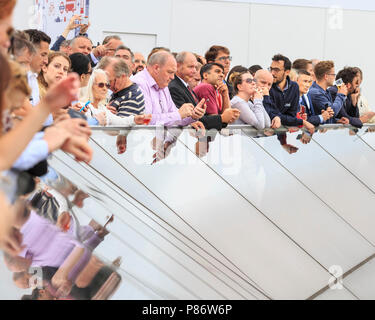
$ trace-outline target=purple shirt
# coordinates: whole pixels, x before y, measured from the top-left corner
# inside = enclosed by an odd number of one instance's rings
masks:
[[[196,121],[190,117],[182,119],[175,104],[174,103],[170,94],[168,87],[161,89],[150,74],[147,69],[142,70],[130,79],[139,86],[143,93],[145,101],[145,114],[152,114],[152,119],[150,123],[152,125],[160,125],[171,126],[175,125],[186,126]]]

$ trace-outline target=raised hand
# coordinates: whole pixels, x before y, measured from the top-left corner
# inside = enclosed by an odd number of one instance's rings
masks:
[[[50,88],[47,92],[44,98],[41,102],[44,106],[48,107],[50,112],[52,113],[56,112],[60,109],[70,105],[72,101],[78,100],[77,98],[80,86],[80,81],[79,83],[78,75],[74,73],[70,73],[66,79],[62,80],[58,83]]]
[[[203,117],[206,111],[207,105],[205,103],[205,99],[202,99],[194,109],[192,117],[193,119],[197,120]]]

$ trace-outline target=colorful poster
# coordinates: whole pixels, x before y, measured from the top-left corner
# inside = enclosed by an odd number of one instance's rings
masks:
[[[82,17],[89,16],[89,0],[35,0],[35,4],[37,17],[37,21],[38,29],[43,31],[48,34],[51,38],[53,43],[61,34],[64,30],[67,24],[74,14],[78,14],[82,16]],[[78,28],[75,35],[73,30],[69,35],[68,38],[73,38],[79,32]]]

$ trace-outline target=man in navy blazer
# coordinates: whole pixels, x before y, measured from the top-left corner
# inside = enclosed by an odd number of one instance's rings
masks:
[[[316,114],[310,97],[307,95],[308,91],[312,84],[312,76],[308,71],[304,70],[299,70],[298,75],[297,82],[299,87],[299,91],[300,97],[299,102],[300,106],[305,106],[305,112],[307,117],[307,121],[311,123],[315,126],[322,124],[333,116],[333,111],[330,107],[326,110],[322,110],[321,114]]]

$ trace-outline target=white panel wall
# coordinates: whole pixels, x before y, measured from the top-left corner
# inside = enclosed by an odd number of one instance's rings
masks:
[[[220,44],[228,47],[234,52],[232,65],[248,63],[248,55],[250,35],[249,30],[250,6],[242,3],[210,2],[197,0],[187,1],[175,0],[173,3],[173,9],[170,48],[175,51],[180,51],[188,49],[198,53],[204,54],[211,45],[216,44]],[[234,20],[229,17],[236,17]]]
[[[373,57],[374,45],[369,36],[375,26],[375,12],[350,10],[337,11],[327,8],[314,8],[298,6],[272,5],[241,2],[196,0],[140,0],[136,1],[126,0],[91,0],[90,12],[92,24],[89,35],[95,43],[102,40],[105,34],[120,33],[134,51],[142,51],[147,56],[146,49],[152,45],[169,47],[172,51],[189,50],[202,54],[213,44],[220,44],[228,46],[234,59],[232,65],[241,64],[248,66],[252,64],[261,64],[264,68],[269,66],[272,55],[279,52],[289,56],[291,60],[302,57],[307,58],[332,59],[336,62],[337,70],[346,65],[357,65],[363,69],[365,77],[363,92],[371,103],[375,103],[375,91],[370,89],[375,86],[375,78],[371,76],[375,66]],[[32,17],[28,9],[33,0],[19,0],[15,15],[15,26],[20,29],[29,27]],[[135,40],[136,34],[140,34],[139,46]]]
[[[251,7],[250,36],[250,49],[248,53],[250,58],[250,65],[255,64],[259,64],[264,68],[270,66],[272,56],[277,53],[281,53],[289,57],[292,61],[298,58],[305,58],[309,59],[316,58],[322,58],[324,50],[325,10],[316,8],[292,7],[263,5],[253,4]]]

